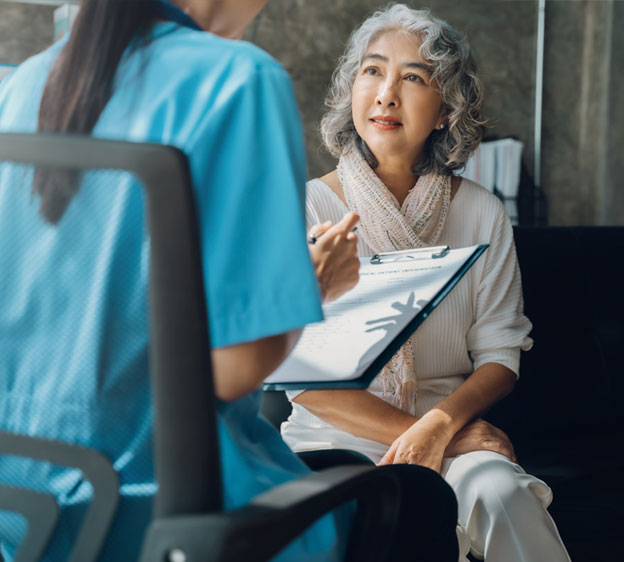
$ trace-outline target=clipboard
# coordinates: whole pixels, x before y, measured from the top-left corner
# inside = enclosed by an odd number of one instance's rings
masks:
[[[370,258],[361,258],[360,279],[356,287],[335,301],[324,306],[325,321],[307,325],[300,339],[290,355],[265,381],[264,390],[339,389],[366,389],[392,357],[451,291],[486,250],[488,244],[456,249],[443,246],[376,254]],[[379,329],[386,334],[372,334]]]

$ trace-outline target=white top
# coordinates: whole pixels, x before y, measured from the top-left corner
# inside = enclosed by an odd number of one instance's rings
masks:
[[[464,178],[450,206],[445,226],[436,244],[456,248],[478,244],[490,244],[489,248],[432,314],[418,329],[412,338],[414,353],[414,376],[418,382],[416,415],[420,417],[460,386],[467,376],[483,364],[493,362],[501,364],[519,374],[520,349],[529,350],[533,342],[528,336],[532,326],[524,314],[521,281],[510,220],[499,199],[482,187]],[[310,413],[301,405],[293,403],[293,410],[288,420],[282,424],[282,436],[294,451],[328,448],[346,448],[362,452],[377,462],[387,450],[386,445],[354,436],[330,425]],[[340,198],[320,179],[307,182],[306,214],[308,227],[329,220],[337,223],[348,210]],[[382,384],[376,378],[367,390],[395,405],[395,394],[384,395]],[[359,237],[358,250],[360,256],[372,256],[375,252]],[[291,400],[300,390],[286,393]]]

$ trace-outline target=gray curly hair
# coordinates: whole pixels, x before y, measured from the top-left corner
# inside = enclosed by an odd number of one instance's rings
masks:
[[[350,36],[344,55],[339,60],[324,104],[329,108],[321,120],[321,132],[324,143],[331,154],[338,157],[354,142],[373,169],[378,165],[375,157],[356,131],[352,117],[352,88],[363,58],[371,42],[384,32],[390,30],[400,30],[417,35],[421,41],[420,54],[433,68],[432,83],[436,84],[448,117],[448,127],[433,131],[426,142],[424,154],[413,170],[417,175],[425,175],[433,171],[447,175],[463,167],[470,154],[476,149],[484,135],[486,122],[482,114],[483,96],[482,86],[470,48],[465,38],[447,23],[431,15],[428,10],[414,10],[403,4],[391,4],[384,9],[376,12],[362,23]]]

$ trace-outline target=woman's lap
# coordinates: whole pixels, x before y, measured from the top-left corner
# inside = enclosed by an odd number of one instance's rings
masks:
[[[534,502],[536,510],[546,508],[553,497],[549,487],[540,480],[526,473],[520,466],[501,455],[488,451],[474,451],[445,461],[442,468],[444,480],[431,470],[418,466],[401,465],[397,472],[401,484],[404,501],[401,510],[401,519],[395,539],[389,542],[393,557],[399,560],[417,555],[423,559],[433,561],[458,560],[458,547],[454,524],[458,521],[467,526],[474,510],[479,504],[489,512],[488,504],[500,509],[509,505],[513,512],[514,495],[530,493],[538,500]],[[374,464],[364,455],[350,450],[318,450],[298,454],[314,471],[346,464]],[[472,551],[481,555],[484,544]],[[469,537],[465,536],[459,540],[463,542]]]

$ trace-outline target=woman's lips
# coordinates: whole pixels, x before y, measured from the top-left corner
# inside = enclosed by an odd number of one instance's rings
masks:
[[[377,128],[383,130],[391,130],[400,128],[403,124],[389,117],[381,116],[374,116],[368,120]]]

